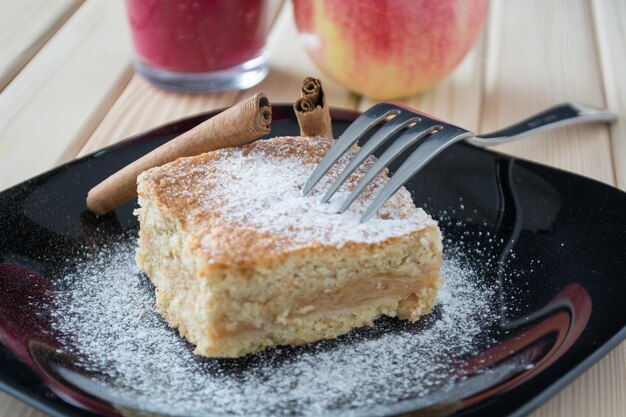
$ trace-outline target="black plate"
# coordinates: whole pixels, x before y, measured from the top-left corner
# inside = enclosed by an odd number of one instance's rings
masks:
[[[495,243],[482,246],[481,256],[493,260],[493,269],[484,279],[501,288],[503,297],[496,297],[491,308],[498,312],[508,309],[491,335],[493,343],[467,361],[467,365],[493,369],[507,365],[508,372],[492,380],[481,380],[478,389],[462,384],[422,412],[429,415],[463,415],[518,416],[528,413],[558,391],[626,337],[626,304],[622,299],[626,293],[626,194],[599,182],[526,161],[519,160],[459,143],[436,158],[407,186],[417,203],[439,219],[445,238],[454,241],[471,235],[467,256],[474,257],[472,247],[481,243],[481,236],[490,235]],[[85,197],[89,188],[124,165],[213,115],[209,113],[164,126],[60,167],[0,193],[0,342],[0,389],[54,416],[119,415],[107,401],[97,398],[63,379],[57,371],[60,366],[71,366],[72,357],[60,359],[53,354],[60,343],[50,327],[50,312],[39,305],[45,305],[55,280],[70,260],[80,257],[86,242],[100,242],[138,227],[132,212],[135,202],[122,206],[112,215],[98,219],[86,212]],[[273,135],[297,134],[298,128],[290,106],[274,106]],[[341,133],[358,114],[345,111],[333,111],[335,135]],[[376,414],[392,415],[418,408],[409,398],[401,408],[377,409]],[[536,265],[530,279],[509,272],[527,270],[530,264]]]

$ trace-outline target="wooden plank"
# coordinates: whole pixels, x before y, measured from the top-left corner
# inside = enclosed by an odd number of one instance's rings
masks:
[[[0,0],[0,25],[1,29],[0,34],[0,92],[75,11],[81,4],[83,0],[57,0],[52,2],[45,0]]]
[[[233,105],[241,97],[238,91],[229,91],[211,94],[185,94],[169,92],[153,86],[139,75],[135,74],[115,103],[94,132],[79,152],[79,157],[143,131],[169,122],[195,114]],[[283,0],[272,0],[270,4],[270,9],[268,15],[268,24],[271,28],[279,11],[283,5]],[[256,87],[250,90],[258,91]]]
[[[626,342],[624,342],[602,359],[595,365],[565,388],[557,395],[530,415],[530,417],[585,417],[592,416],[615,417],[623,417],[626,410],[626,358]]]
[[[276,20],[280,13],[286,0],[269,0],[268,23],[268,36],[275,27]]]
[[[46,415],[25,404],[14,398],[4,393],[0,392],[0,417],[46,417]]]
[[[405,104],[417,110],[425,112],[459,126],[476,131],[480,122],[482,99],[482,84],[483,64],[486,38],[483,34],[475,46],[457,68],[447,77],[431,89],[417,95],[394,101]],[[359,108],[362,112],[379,101],[364,97],[359,104]]]
[[[626,189],[626,48],[626,1],[592,0],[592,11],[600,61],[604,83],[604,93],[608,108],[620,114],[620,121],[610,127],[617,184],[621,189]]]
[[[588,4],[583,0],[563,0],[548,2],[540,0],[531,0],[522,2],[492,2],[486,61],[484,104],[481,124],[482,132],[498,129],[559,102],[572,100],[600,107],[605,107],[602,85]],[[608,126],[595,124],[578,127],[566,128],[498,146],[499,150],[582,174],[610,184],[614,183]]]
[[[139,75],[135,74],[123,92],[86,143],[79,152],[78,156],[84,155],[140,132],[190,115],[223,107],[231,106],[237,99],[238,93],[232,91],[213,94],[179,94],[159,89],[148,82]]]
[[[292,4],[289,0],[284,5],[278,17],[274,27],[268,39],[269,60],[270,72],[267,78],[257,86],[244,93],[248,95],[253,91],[264,91],[273,103],[293,103],[300,95],[300,87],[303,79],[307,76],[314,76],[322,79],[329,103],[335,107],[356,108],[358,97],[350,92],[344,87],[325,76],[315,65],[299,42],[297,29],[295,23]]]
[[[7,187],[64,161],[77,153],[76,148],[90,135],[130,77],[130,46],[124,7],[122,1],[108,2],[90,1],[82,5],[60,30],[54,35],[46,45],[15,78],[0,95],[0,164],[3,168],[3,174],[0,178],[0,189]]]

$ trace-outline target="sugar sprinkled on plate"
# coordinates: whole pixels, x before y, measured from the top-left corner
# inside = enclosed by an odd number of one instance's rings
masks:
[[[73,272],[60,279],[55,297],[54,328],[62,334],[64,350],[78,357],[77,365],[92,376],[98,395],[121,406],[170,415],[203,416],[208,415],[257,416],[290,415],[302,416],[326,414],[357,415],[362,411],[451,390],[462,375],[463,358],[475,354],[485,340],[485,334],[497,317],[488,309],[493,292],[481,284],[476,271],[458,251],[447,250],[442,270],[445,283],[439,292],[438,303],[433,313],[414,324],[393,319],[382,319],[372,328],[360,329],[337,339],[294,348],[284,347],[234,360],[199,358],[193,355],[193,348],[162,320],[155,308],[153,288],[146,277],[138,271],[134,260],[135,238],[131,236],[101,249],[99,253],[81,262]]]

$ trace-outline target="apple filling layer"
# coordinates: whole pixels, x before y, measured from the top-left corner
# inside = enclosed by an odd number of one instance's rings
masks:
[[[336,291],[325,291],[317,294],[309,300],[298,303],[301,307],[296,309],[291,315],[304,317],[308,316],[346,311],[350,311],[383,300],[395,300],[399,302],[413,295],[418,296],[425,289],[435,290],[437,288],[428,288],[431,273],[427,272],[418,276],[398,276],[382,274],[371,278],[367,278],[352,282],[349,286]]]
[[[401,276],[382,274],[353,281],[349,286],[337,290],[327,289],[292,304],[292,308],[273,314],[267,314],[272,316],[261,328],[246,323],[237,322],[224,318],[212,326],[212,335],[214,339],[238,337],[248,333],[259,332],[260,328],[267,330],[268,326],[283,327],[298,321],[305,320],[310,321],[323,319],[327,317],[349,316],[363,310],[385,306],[391,306],[396,310],[399,318],[414,321],[420,316],[411,317],[411,309],[403,308],[404,301],[411,301],[412,309],[416,301],[422,299],[425,305],[431,306],[439,284],[438,270],[429,270],[417,276]],[[431,310],[428,306],[428,310],[420,311],[420,315],[426,314]]]

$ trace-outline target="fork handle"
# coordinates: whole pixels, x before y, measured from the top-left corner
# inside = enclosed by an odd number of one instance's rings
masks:
[[[547,109],[533,116],[511,126],[489,133],[475,136],[466,140],[476,146],[485,147],[490,146],[518,139],[528,135],[544,131],[563,126],[587,122],[615,121],[619,117],[614,113],[608,112],[585,106],[581,104],[573,102],[566,102]]]

